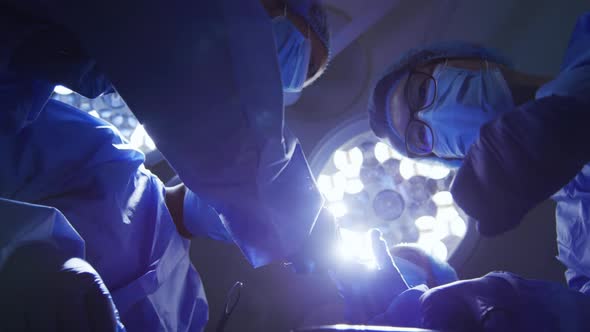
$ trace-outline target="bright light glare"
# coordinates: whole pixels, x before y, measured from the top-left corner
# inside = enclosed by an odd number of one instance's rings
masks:
[[[353,179],[348,181],[346,185],[346,189],[345,189],[347,193],[354,194],[360,193],[364,188],[364,186],[361,180],[359,179]]]
[[[334,152],[333,159],[334,164],[338,170],[339,170],[346,176],[352,178],[359,176],[361,166],[363,161],[363,155],[361,150],[357,147],[349,151],[337,150]]]
[[[328,201],[335,202],[342,200],[343,196],[343,188],[334,188],[334,183],[331,176],[321,174],[317,179],[317,184],[320,191]],[[339,179],[342,176],[338,176]]]
[[[354,147],[356,148],[351,149],[348,153],[351,165],[355,167],[359,167],[362,165],[364,157],[362,152],[359,147]]]
[[[156,146],[152,139],[149,136],[145,130],[142,125],[138,125],[132,134],[130,138],[130,142],[133,147],[139,149],[145,147],[148,151],[155,150]]]
[[[450,169],[444,166],[440,165],[433,165],[428,176],[429,177],[433,179],[438,180],[442,179],[446,177],[450,174]]]
[[[400,160],[404,158],[401,154],[386,144],[382,142],[377,142],[374,148],[374,154],[376,159],[381,163],[382,163],[391,158],[395,159]]]
[[[435,242],[439,241],[433,233],[434,232],[427,232],[423,233],[420,233],[419,239],[418,240],[416,244],[427,252],[430,253],[433,245]]]
[[[339,218],[347,214],[348,212],[347,206],[342,202],[335,202],[328,207],[329,211],[335,216],[333,217]]]
[[[433,195],[432,199],[435,203],[436,205],[441,206],[449,205],[453,204],[453,199],[452,194],[448,191],[442,191]]]
[[[418,174],[423,176],[437,180],[443,179],[450,174],[450,169],[442,165],[432,164],[424,162],[416,162],[416,170]]]
[[[462,237],[464,236],[467,230],[467,226],[463,219],[459,216],[457,216],[457,217],[451,220],[449,225],[450,227],[451,233],[457,236]]]
[[[340,191],[344,191],[346,188],[347,181],[346,177],[343,172],[338,172],[332,176],[333,186],[333,188]]]
[[[438,208],[436,219],[440,221],[444,221],[448,222],[448,221],[452,220],[458,216],[459,216],[458,211],[452,206],[446,206],[448,207]]]
[[[448,254],[448,250],[446,246],[443,242],[439,241],[437,241],[432,244],[430,252],[434,257],[442,261],[446,261]]]
[[[415,224],[418,229],[422,231],[428,230],[432,230],[435,226],[436,220],[434,217],[430,216],[424,216],[420,217],[415,220]]]
[[[54,92],[61,95],[68,95],[72,93],[73,93],[73,91],[64,86],[60,85],[56,85],[54,89]]]
[[[414,169],[415,162],[414,162],[408,158],[403,158],[400,163],[400,173],[402,177],[406,180],[407,180],[416,175],[415,168]]]
[[[377,160],[381,163],[382,163],[387,160],[391,157],[389,153],[389,148],[385,143],[381,142],[377,142],[374,148],[374,154]]]
[[[341,190],[335,189],[331,189],[327,191],[323,193],[323,194],[326,199],[327,200],[331,202],[337,202],[342,200],[344,192]]]
[[[439,240],[443,239],[449,235],[449,225],[447,221],[440,220],[436,220],[432,231],[434,236]]]
[[[333,155],[333,162],[337,169],[342,170],[346,169],[348,166],[347,155],[345,151],[341,150],[336,150]]]
[[[100,117],[99,113],[95,110],[92,110],[87,113],[93,116],[93,117],[100,118]]]
[[[317,186],[321,193],[325,193],[331,190],[332,190],[332,185],[330,177],[326,175],[322,174],[317,178],[316,183],[317,181]]]
[[[366,265],[374,269],[377,265],[375,258],[372,251],[370,239],[368,232],[363,233],[355,232],[342,228],[339,229],[341,241],[339,253],[340,252],[341,258],[349,260],[350,259]]]

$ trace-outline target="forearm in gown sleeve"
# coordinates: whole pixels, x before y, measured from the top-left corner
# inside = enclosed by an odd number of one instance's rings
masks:
[[[190,189],[225,216],[230,233],[251,231],[241,235],[248,239],[254,239],[274,250],[259,255],[251,264],[258,266],[296,251],[311,229],[323,202],[297,141],[283,134],[282,92],[270,21],[258,0],[174,1],[121,1],[108,0],[93,3],[64,0],[52,7],[54,19],[64,23],[75,32],[140,120],[163,154]],[[265,225],[264,229],[249,227],[253,225]]]
[[[478,229],[481,234],[490,236],[504,232],[515,227],[529,210],[558,190],[572,179],[590,159],[590,149],[587,126],[590,122],[590,105],[570,97],[549,96],[523,105],[519,110],[507,113],[482,127],[479,138],[470,149],[454,181],[451,191],[456,202],[467,214],[478,220]]]
[[[47,244],[54,248],[59,255],[70,258],[75,257],[84,258],[85,252],[85,246],[83,240],[61,212],[54,208],[46,206],[38,205],[2,198],[0,198],[0,213],[2,216],[2,222],[0,226],[0,271],[9,258],[18,248],[33,244]]]

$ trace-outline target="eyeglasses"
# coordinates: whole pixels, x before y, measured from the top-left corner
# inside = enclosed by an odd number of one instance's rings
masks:
[[[405,139],[406,151],[410,157],[415,156],[426,156],[432,153],[434,145],[434,135],[431,127],[423,121],[417,118],[416,114],[420,111],[430,107],[435,102],[437,90],[436,81],[432,75],[418,71],[411,71],[405,86],[405,96],[408,107],[410,111],[410,120],[405,130]],[[431,84],[434,88],[434,93],[430,95],[427,93]]]

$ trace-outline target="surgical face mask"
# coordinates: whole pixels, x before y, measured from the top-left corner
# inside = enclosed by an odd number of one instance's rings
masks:
[[[282,81],[283,91],[288,92],[300,92],[302,89],[307,77],[311,53],[311,43],[309,39],[302,35],[300,31],[288,20],[286,16],[275,17],[272,21],[273,30],[278,56],[278,60],[280,68]]]
[[[452,67],[442,64],[436,66],[433,75],[436,81],[436,96],[433,105],[427,109],[418,113],[419,117],[431,127],[434,134],[434,142],[433,151],[436,156],[443,158],[463,158],[471,145],[478,138],[480,127],[484,124],[496,118],[500,115],[514,109],[514,104],[510,90],[499,68],[489,68],[486,63],[485,67],[480,70],[472,70]],[[433,84],[430,89],[434,89]]]

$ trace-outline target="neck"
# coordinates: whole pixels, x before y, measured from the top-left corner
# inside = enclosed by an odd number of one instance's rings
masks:
[[[502,67],[502,72],[512,93],[515,105],[520,105],[534,99],[536,91],[543,85],[553,79],[549,77],[529,74]]]

